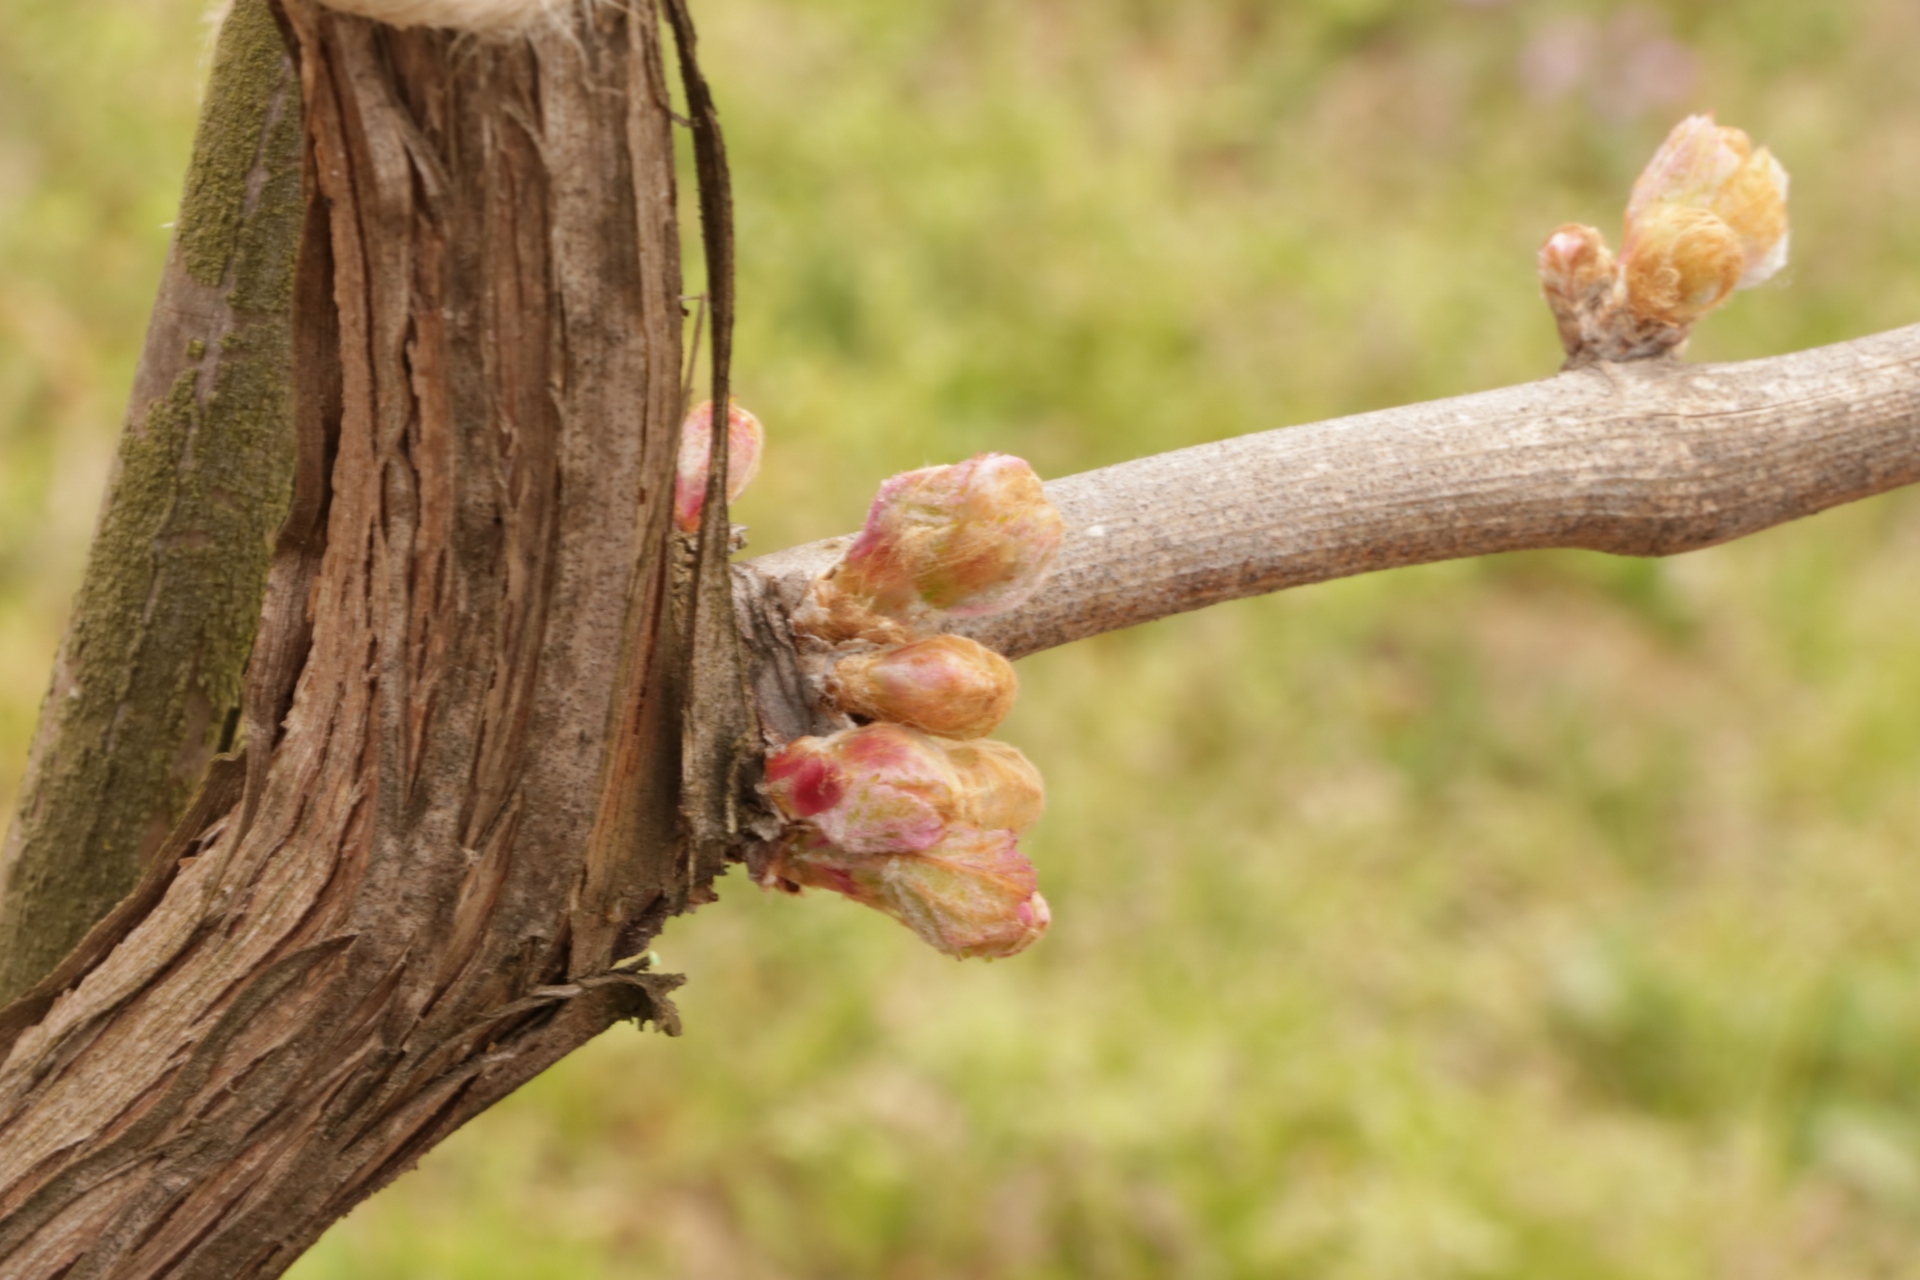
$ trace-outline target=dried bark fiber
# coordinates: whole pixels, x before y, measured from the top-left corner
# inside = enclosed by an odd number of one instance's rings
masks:
[[[670,123],[656,16],[648,0],[589,6],[525,39],[493,43],[387,28],[290,0],[285,23],[300,52],[310,190],[295,302],[297,469],[291,513],[275,548],[247,690],[245,761],[221,761],[140,888],[47,980],[0,1016],[0,1273],[10,1277],[276,1276],[332,1221],[469,1118],[620,1017],[674,1024],[665,995],[679,979],[620,967],[674,910],[708,895],[714,857],[690,858],[683,830],[725,828],[733,796],[706,797],[719,812],[681,813],[681,747],[693,703],[720,720],[743,694],[692,661],[694,549],[673,555],[669,514],[680,403],[680,289]]]

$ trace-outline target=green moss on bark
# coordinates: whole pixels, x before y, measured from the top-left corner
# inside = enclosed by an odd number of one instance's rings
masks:
[[[218,36],[209,90],[200,117],[177,225],[176,244],[183,264],[192,278],[207,286],[221,285],[245,235],[250,191],[256,180],[256,162],[263,148],[274,144],[270,122],[283,82],[286,49],[278,27],[265,3],[248,0],[235,5]],[[292,173],[296,199],[300,180],[297,166]],[[293,116],[297,147],[297,112],[282,112],[282,116]]]
[[[138,881],[144,858],[181,814],[238,706],[275,533],[286,515],[293,474],[291,331],[292,276],[303,212],[298,89],[265,0],[241,0],[223,28],[161,307],[206,285],[174,343],[149,346],[142,377],[167,389],[123,436],[116,472],[64,644],[0,884],[0,1002],[32,986]]]

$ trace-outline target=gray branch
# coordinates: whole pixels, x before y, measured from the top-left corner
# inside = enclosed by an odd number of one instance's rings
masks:
[[[1595,366],[1526,385],[1224,440],[1063,478],[1046,486],[1070,529],[1058,563],[1041,593],[1016,611],[955,628],[1012,657],[1226,601],[1383,569],[1524,549],[1581,548],[1626,555],[1659,556],[1700,549],[1920,480],[1920,325],[1824,348],[1738,364],[1687,365],[1670,360]],[[746,564],[786,601],[838,556],[844,537],[761,557]]]

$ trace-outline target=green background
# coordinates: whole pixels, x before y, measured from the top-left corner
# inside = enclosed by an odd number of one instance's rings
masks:
[[[775,901],[730,875],[720,903],[670,927],[658,950],[687,975],[684,1039],[617,1030],[484,1117],[328,1235],[298,1278],[856,1277],[1754,1278],[1913,1276],[1920,1257],[1920,500],[1897,494],[1673,562],[1546,552],[1397,572],[1225,607],[1029,659],[1008,737],[1046,771],[1053,804],[1029,846],[1057,915],[1051,936],[1014,962],[954,964],[887,920],[825,895]],[[1546,376],[1559,352],[1530,270],[1534,247],[1567,219],[1614,227],[1631,178],[1680,114],[1709,107],[1774,147],[1794,176],[1794,265],[1703,324],[1694,359],[1775,354],[1920,320],[1920,11],[1908,0],[1617,5],[1485,0],[702,0],[704,49],[729,132],[739,200],[741,393],[772,433],[763,477],[738,507],[759,550],[850,529],[886,473],[999,448],[1056,475],[1208,439]],[[178,194],[206,47],[198,0],[0,0],[0,800],[11,795],[90,527]]]

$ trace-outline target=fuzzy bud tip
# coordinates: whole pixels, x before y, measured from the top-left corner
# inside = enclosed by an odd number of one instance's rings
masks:
[[[1628,306],[1638,319],[1674,326],[1690,325],[1722,302],[1738,285],[1744,270],[1739,238],[1721,218],[1707,209],[1685,206],[1657,206],[1636,227],[1636,243],[1621,263]]]

